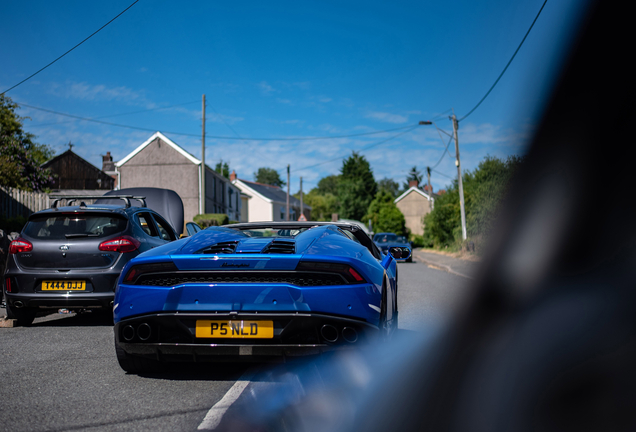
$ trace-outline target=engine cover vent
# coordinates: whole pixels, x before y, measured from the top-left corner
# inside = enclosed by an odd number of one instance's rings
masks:
[[[295,254],[295,242],[291,241],[279,240],[273,240],[262,253],[269,254]]]

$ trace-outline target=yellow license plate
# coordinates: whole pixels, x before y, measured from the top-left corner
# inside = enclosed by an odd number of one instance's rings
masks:
[[[42,291],[84,291],[86,288],[86,282],[77,280],[63,280],[59,281],[42,281]]]
[[[234,320],[196,320],[196,338],[255,338],[266,339],[273,338],[273,321],[256,321]]]

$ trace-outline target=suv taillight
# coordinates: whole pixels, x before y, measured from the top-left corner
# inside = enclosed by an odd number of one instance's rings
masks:
[[[5,282],[6,292],[10,293],[12,292],[11,279],[9,278],[5,278]]]
[[[24,252],[31,252],[33,249],[33,244],[28,241],[20,237],[18,237],[10,243],[9,250],[9,254],[14,254]]]
[[[123,253],[132,252],[138,249],[140,245],[140,242],[132,237],[128,236],[122,236],[102,242],[99,246],[99,251],[109,251]]]

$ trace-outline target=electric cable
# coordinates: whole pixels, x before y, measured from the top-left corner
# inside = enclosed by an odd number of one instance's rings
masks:
[[[20,85],[33,77],[56,62],[81,45],[89,39],[111,23],[137,3],[140,0],[136,0],[116,16],[90,35],[73,47],[57,58],[34,73],[18,83],[6,90],[1,93],[4,94]]]
[[[410,132],[420,125],[418,124],[405,131],[399,133],[393,136],[378,142],[368,145],[358,150],[363,151],[368,149],[379,145],[392,140],[400,136]],[[299,169],[294,170],[293,172],[298,172],[306,170],[312,168],[344,158],[347,155],[341,156],[316,164],[308,166],[303,167]]]
[[[194,101],[186,102],[165,107],[154,108],[152,109],[134,111],[125,113],[113,114],[102,116],[94,117],[90,118],[91,120],[107,118],[128,115],[147,112],[163,110],[200,102],[198,99]],[[70,120],[68,121],[56,122],[52,123],[34,124],[30,124],[29,127],[37,127],[53,125],[63,124],[75,121],[76,120]]]
[[[419,124],[411,124],[411,125],[377,131],[360,133],[343,135],[325,136],[292,137],[284,138],[277,137],[271,138],[253,138],[226,136],[219,136],[206,134],[206,138],[233,140],[256,141],[296,141],[325,140],[374,135],[412,128],[419,126]],[[158,129],[153,129],[120,124],[93,119],[65,113],[43,108],[37,107],[23,103],[17,103],[21,106],[50,113],[77,119],[112,126],[138,130],[156,132]],[[200,134],[187,133],[167,131],[162,132],[179,136],[201,137]]]
[[[547,0],[545,0],[543,4],[540,9],[521,42],[499,76],[490,88],[482,98],[477,104],[477,105],[470,110],[467,114],[460,119],[458,119],[458,123],[462,121],[474,112],[488,96],[497,84],[504,74],[512,62],[515,57],[528,36],[534,25],[539,17],[547,2]]]

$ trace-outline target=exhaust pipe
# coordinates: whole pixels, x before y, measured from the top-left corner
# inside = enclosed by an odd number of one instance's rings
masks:
[[[23,302],[21,301],[17,301],[13,302],[13,305],[17,308],[23,308],[24,306]]]
[[[342,331],[342,335],[345,340],[349,343],[354,343],[358,340],[358,336],[357,332],[354,328],[348,327],[344,327]]]
[[[135,335],[135,331],[134,329],[131,325],[127,325],[123,328],[122,332],[122,336],[125,340],[129,342],[133,339]]]
[[[334,326],[326,324],[327,325],[323,325],[320,331],[321,335],[327,342],[331,342],[332,343],[337,341],[338,337],[338,332],[336,328]]]
[[[145,341],[146,341],[151,337],[152,331],[150,325],[146,323],[141,323],[137,328],[137,334],[140,340]]]

